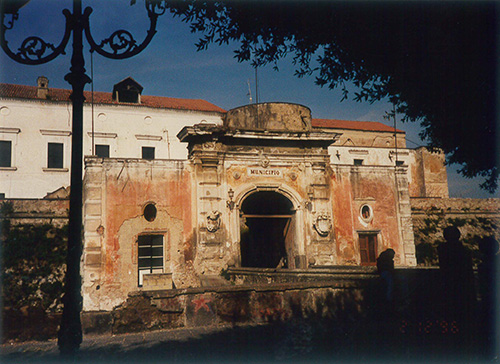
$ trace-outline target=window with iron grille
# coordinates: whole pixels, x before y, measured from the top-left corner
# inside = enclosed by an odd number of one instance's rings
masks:
[[[163,249],[163,235],[140,235],[138,238],[138,286],[142,288],[143,282],[143,277],[145,274],[156,273],[163,273],[164,258]]]

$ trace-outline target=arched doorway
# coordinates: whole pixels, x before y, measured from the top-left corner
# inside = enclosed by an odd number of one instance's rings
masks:
[[[279,193],[271,191],[261,191],[250,195],[241,203],[241,222],[240,226],[241,236],[241,263],[243,267],[274,268],[278,267],[289,268],[294,268],[294,263],[293,259],[294,251],[293,245],[294,227],[294,208],[292,202],[286,197]]]

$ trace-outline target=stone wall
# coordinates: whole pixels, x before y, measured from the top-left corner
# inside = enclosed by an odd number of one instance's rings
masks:
[[[196,248],[192,232],[191,176],[183,161],[159,160],[150,161],[142,160],[120,160],[93,158],[87,157],[84,185],[84,236],[83,265],[82,269],[83,285],[84,310],[109,310],[125,301],[129,292],[137,290],[139,278],[138,267],[138,236],[147,235],[161,236],[163,243],[163,273],[171,273],[176,288],[199,285],[189,270],[192,265],[191,258]],[[148,220],[144,213],[146,206],[154,206],[155,216]]]
[[[323,319],[339,318],[336,324],[339,329],[350,330],[341,325],[363,320],[370,314],[368,310],[372,307],[374,291],[378,282],[375,275],[371,279],[335,280],[316,282],[299,282],[275,284],[256,284],[241,286],[210,287],[136,292],[130,294],[127,300],[112,311],[85,311],[81,313],[83,331],[85,335],[98,333],[103,334],[115,334],[166,329],[206,327],[234,327],[234,325],[256,325],[290,321],[304,318],[314,320],[319,325]],[[21,341],[33,339],[44,340],[57,337],[57,325],[58,315],[42,315],[37,318],[29,314],[20,314],[14,319],[25,324],[20,328],[8,316],[2,340],[7,340]],[[43,333],[39,328],[44,327]]]
[[[495,236],[498,242],[500,237],[499,225],[500,219],[500,199],[494,199],[430,198],[411,198],[411,205],[418,265],[438,265],[436,248],[440,242],[444,241],[442,233],[444,228],[450,225],[458,227],[461,233],[461,239],[465,246],[471,250],[475,265],[479,263],[480,255],[477,244],[480,238],[487,236]]]
[[[237,325],[257,325],[292,322],[299,322],[316,330],[326,325],[344,333],[340,336],[351,334],[361,336],[366,329],[380,324],[379,320],[384,321],[389,308],[385,299],[383,283],[375,272],[367,270],[363,272],[337,272],[328,279],[323,278],[300,281],[275,283],[255,282],[251,284],[166,290],[162,291],[147,291],[131,293],[126,302],[109,312],[84,312],[81,319],[85,334],[98,333],[106,333],[113,334],[179,328],[214,327],[233,327]],[[439,270],[426,268],[396,269],[395,278],[394,302],[399,314],[391,324],[399,330],[401,325],[406,329],[414,329],[431,318],[435,319],[440,318]],[[236,279],[243,273],[236,270]],[[276,277],[273,282],[282,278]]]
[[[49,224],[57,227],[61,227],[67,224],[68,220],[69,206],[69,199],[6,199],[1,202],[2,205],[10,205],[9,209],[10,211],[7,216],[3,216],[9,218],[11,225],[31,224],[36,225],[40,225]]]
[[[449,194],[448,188],[447,173],[445,165],[445,154],[440,150],[430,151],[425,147],[421,147],[410,151],[408,162],[409,166],[409,192],[411,197],[444,198],[448,198]]]
[[[225,127],[243,130],[270,130],[274,131],[278,130],[287,131],[310,131],[312,127],[311,124],[311,112],[309,108],[298,104],[282,103],[264,103],[260,104],[252,104],[230,110],[226,115],[224,122]]]

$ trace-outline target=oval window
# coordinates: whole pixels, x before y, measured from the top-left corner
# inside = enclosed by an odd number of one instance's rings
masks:
[[[361,217],[364,221],[368,221],[367,222],[371,220],[373,216],[373,214],[372,210],[370,206],[365,204],[365,205],[362,206],[360,211]]]
[[[147,221],[151,222],[155,220],[157,214],[157,210],[154,204],[152,203],[150,203],[146,205],[144,209],[144,217]]]

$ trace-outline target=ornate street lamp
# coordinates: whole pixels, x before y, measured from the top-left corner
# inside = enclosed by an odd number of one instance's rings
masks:
[[[83,120],[84,86],[92,80],[85,74],[83,51],[83,36],[89,42],[91,52],[96,52],[106,57],[114,59],[125,59],[138,54],[149,44],[156,32],[157,17],[165,13],[166,7],[162,0],[145,0],[145,4],[150,23],[150,27],[144,40],[139,45],[130,32],[123,30],[116,31],[108,38],[97,43],[92,36],[89,24],[89,18],[92,10],[89,6],[82,12],[81,0],[73,0],[73,13],[64,8],[63,13],[66,19],[65,31],[59,45],[55,46],[36,36],[30,36],[23,41],[17,51],[11,50],[5,36],[7,32],[12,29],[19,16],[18,10],[30,0],[1,0],[0,5],[0,13],[1,21],[0,42],[1,46],[8,56],[19,63],[30,65],[37,65],[49,62],[65,52],[71,33],[73,37],[71,65],[70,72],[64,77],[72,86],[71,98],[73,113],[72,134],[71,179],[67,264],[67,268],[63,301],[64,306],[58,338],[59,351],[63,354],[74,354],[78,349],[82,341],[82,331],[80,317],[82,304],[80,266],[80,262],[82,251],[82,200]]]

